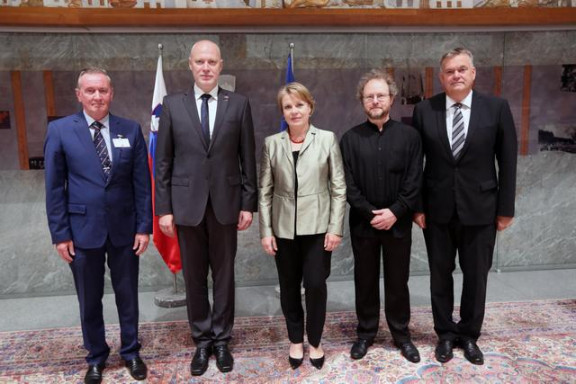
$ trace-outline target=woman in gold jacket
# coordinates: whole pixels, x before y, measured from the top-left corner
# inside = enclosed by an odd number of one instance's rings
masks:
[[[275,257],[279,278],[281,307],[285,317],[290,341],[289,362],[294,370],[303,363],[304,349],[303,343],[305,327],[310,347],[309,355],[311,364],[318,369],[322,368],[324,361],[324,352],[320,343],[326,315],[327,290],[326,281],[330,273],[331,253],[341,243],[346,200],[346,187],[342,160],[337,138],[334,133],[316,128],[310,122],[315,102],[307,88],[299,83],[290,83],[280,89],[277,99],[281,111],[288,125],[288,129],[265,139],[261,160],[259,198],[260,232],[262,246],[266,253]],[[301,286],[304,282],[306,309],[306,328],[301,301]]]

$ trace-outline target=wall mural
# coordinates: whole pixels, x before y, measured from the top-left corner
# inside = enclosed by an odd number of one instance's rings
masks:
[[[425,8],[436,9],[457,9],[491,7],[576,7],[576,0],[0,0],[0,7],[58,7],[81,8],[209,8],[374,8],[413,9]]]

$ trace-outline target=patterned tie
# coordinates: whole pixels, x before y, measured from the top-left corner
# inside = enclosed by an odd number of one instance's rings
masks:
[[[208,101],[212,96],[209,94],[204,94],[200,97],[202,98],[201,113],[201,125],[203,134],[206,141],[209,146],[210,143],[210,133],[209,114]]]
[[[458,103],[453,105],[456,109],[454,114],[452,128],[452,151],[454,158],[458,158],[464,145],[465,139],[464,124],[464,120],[463,115],[461,110],[462,104]]]
[[[104,139],[101,133],[101,129],[105,126],[98,121],[94,121],[91,126],[95,131],[93,140],[96,151],[100,159],[102,166],[102,168],[106,176],[107,181],[110,175],[111,167],[111,161],[109,156],[107,147]]]

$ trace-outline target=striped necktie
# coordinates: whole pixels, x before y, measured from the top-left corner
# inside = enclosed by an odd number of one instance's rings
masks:
[[[464,123],[464,118],[461,110],[462,104],[457,103],[452,106],[456,108],[454,114],[452,126],[452,153],[455,159],[459,156],[464,145],[465,140]]]
[[[89,126],[95,130],[93,141],[96,151],[101,162],[102,168],[106,176],[107,181],[110,175],[111,167],[111,161],[109,156],[107,147],[101,131],[104,125],[97,121],[95,121]]]

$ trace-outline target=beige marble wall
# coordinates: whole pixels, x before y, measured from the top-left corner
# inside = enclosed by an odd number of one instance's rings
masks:
[[[365,118],[354,96],[356,82],[362,73],[373,66],[393,67],[397,83],[409,73],[423,75],[426,67],[436,68],[442,52],[462,44],[473,50],[478,71],[476,90],[491,93],[494,83],[493,66],[503,66],[503,94],[510,102],[518,129],[521,125],[524,65],[532,65],[529,156],[519,158],[516,224],[509,230],[499,235],[494,268],[516,269],[576,267],[576,217],[568,213],[575,211],[576,157],[572,152],[539,152],[538,129],[576,128],[576,93],[559,91],[561,64],[576,64],[576,31],[536,31],[531,32],[404,33],[212,34],[114,34],[0,33],[0,95],[0,110],[13,111],[10,71],[21,71],[30,157],[41,154],[46,125],[43,71],[53,71],[56,115],[68,115],[80,109],[73,93],[77,74],[82,67],[97,65],[107,68],[112,76],[116,92],[112,112],[139,121],[146,136],[149,130],[150,108],[159,43],[164,45],[164,71],[168,92],[177,92],[189,87],[192,80],[186,64],[192,42],[207,37],[221,44],[225,65],[224,73],[235,75],[237,91],[250,96],[256,129],[257,157],[264,137],[277,131],[280,122],[275,100],[276,89],[282,84],[289,44],[294,43],[295,77],[311,89],[318,102],[313,123],[340,135]],[[69,269],[57,256],[51,246],[45,217],[43,171],[19,171],[15,124],[12,119],[12,130],[0,130],[0,263],[0,297],[71,293],[73,287]],[[274,283],[277,277],[273,260],[260,250],[256,224],[251,229],[240,234],[236,268],[238,285]],[[171,284],[171,275],[153,248],[142,260],[140,283],[142,289],[154,289]],[[350,279],[354,270],[347,232],[342,246],[333,256],[331,279]],[[423,274],[429,271],[421,231],[414,230],[412,274]],[[394,119],[410,118],[413,106],[396,101],[392,113]],[[440,84],[435,79],[433,91],[440,92]]]

